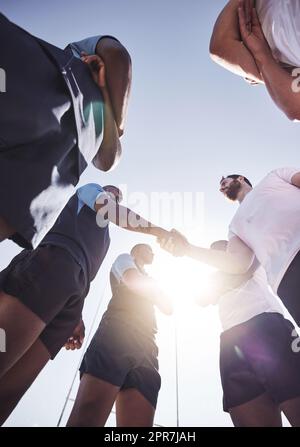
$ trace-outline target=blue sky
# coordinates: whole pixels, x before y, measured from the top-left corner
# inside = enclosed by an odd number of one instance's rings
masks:
[[[126,131],[123,141],[123,157],[118,168],[108,175],[90,167],[84,175],[80,184],[88,182],[126,184],[129,191],[158,192],[187,191],[204,193],[204,222],[190,234],[194,241],[208,245],[213,239],[226,237],[228,224],[236,207],[225,201],[218,191],[218,181],[223,174],[242,173],[255,183],[271,170],[280,166],[298,166],[299,124],[289,122],[273,104],[264,87],[251,87],[241,79],[221,69],[210,60],[208,52],[209,41],[214,22],[225,1],[204,2],[197,0],[124,0],[48,1],[28,0],[24,2],[0,0],[1,11],[18,24],[34,34],[60,47],[90,35],[111,34],[120,39],[130,52],[133,62],[133,85]],[[222,412],[222,396],[218,372],[218,340],[220,331],[216,309],[201,310],[190,307],[176,324],[178,335],[179,407],[180,425],[221,426],[231,425],[228,416]],[[44,371],[8,421],[8,425],[55,425],[82,353],[63,353]],[[156,420],[160,425],[176,425],[176,413],[174,331],[175,320],[162,317],[160,321],[160,360],[163,383]],[[119,253],[128,251],[133,244],[147,239],[112,228],[112,245],[102,270],[94,282],[86,304],[85,317],[87,328],[91,324],[99,299],[103,299],[97,322],[110,296],[107,287],[108,270],[113,260]],[[182,285],[182,300],[186,299],[192,288],[185,287],[190,280],[200,290],[201,282],[194,279],[200,266],[196,264],[190,265],[161,254],[154,242],[160,269],[170,275],[170,267],[174,266]],[[8,242],[1,245],[0,267],[4,267],[18,251],[17,247]],[[169,227],[176,227],[176,222],[170,220]],[[139,204],[136,211],[146,211]]]

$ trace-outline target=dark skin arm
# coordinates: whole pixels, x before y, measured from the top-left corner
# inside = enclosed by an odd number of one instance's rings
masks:
[[[132,77],[132,65],[130,55],[124,46],[119,42],[113,39],[104,37],[105,38],[100,39],[96,48],[96,54],[103,60],[106,69],[107,89],[111,102],[113,113],[117,127],[119,137],[123,135],[130,93]]]
[[[118,163],[120,159],[122,151],[121,143],[120,143],[118,131],[113,112],[110,96],[107,88],[106,75],[106,68],[103,61],[99,56],[95,55],[90,56],[82,52],[82,61],[88,65],[94,80],[100,88],[103,96],[104,108],[104,120],[103,139],[99,150],[93,160],[94,166],[98,169],[106,172],[112,170]]]
[[[142,217],[130,209],[126,207],[116,203],[110,196],[106,194],[102,194],[99,198],[95,204],[95,211],[103,216],[105,220],[107,220],[112,223],[122,228],[130,231],[154,236],[160,239],[165,237],[167,238],[170,234],[170,232],[160,227],[153,224]]]
[[[79,349],[81,348],[84,341],[85,333],[85,326],[83,321],[82,318],[81,318],[78,324],[74,330],[72,335],[67,341],[64,346],[68,350],[72,350]]]

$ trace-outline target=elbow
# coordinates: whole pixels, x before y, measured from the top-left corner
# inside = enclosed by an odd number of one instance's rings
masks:
[[[99,41],[97,48],[97,51],[104,61],[110,60],[113,63],[122,64],[124,68],[127,68],[127,71],[131,71],[132,63],[130,55],[126,48],[122,45],[119,41],[112,38],[104,38]]]
[[[297,109],[293,107],[290,107],[285,110],[285,113],[288,119],[293,122],[299,122],[300,120],[300,112],[299,108]]]
[[[92,162],[95,167],[99,170],[103,171],[104,172],[109,172],[113,170],[118,164],[120,160],[122,153],[122,148],[120,143],[117,144],[117,145],[110,148],[105,146],[105,150],[100,147],[99,152],[94,158]]]
[[[212,60],[217,63],[220,63],[220,60],[223,60],[224,56],[224,47],[222,44],[222,42],[213,35],[211,38],[209,46],[209,53]]]

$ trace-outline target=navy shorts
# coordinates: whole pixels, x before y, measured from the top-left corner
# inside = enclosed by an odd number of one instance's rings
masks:
[[[221,334],[220,358],[220,369],[223,392],[223,407],[226,412],[233,408],[249,402],[266,392],[273,400],[278,405],[286,401],[300,396],[300,352],[292,348],[297,346],[294,325],[278,313],[263,313],[246,322],[227,330]]]
[[[278,295],[291,315],[299,327],[300,325],[300,251],[291,263],[280,284],[277,291]]]
[[[0,289],[6,293],[17,298],[47,325],[41,334],[40,338],[53,359],[71,335],[80,320],[85,297],[88,292],[86,277],[81,267],[65,249],[52,245],[45,245],[33,250],[24,250],[14,258],[8,267],[0,273]]]
[[[102,320],[93,338],[83,359],[80,369],[81,376],[86,373],[117,386],[122,390],[130,388],[135,388],[149,401],[153,408],[156,408],[158,396],[161,385],[161,379],[158,369],[158,349],[154,341],[142,335],[141,332],[137,331],[129,324],[120,320],[111,318]]]

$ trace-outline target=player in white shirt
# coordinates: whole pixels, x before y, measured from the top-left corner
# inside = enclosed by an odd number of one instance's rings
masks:
[[[210,291],[205,291],[199,296],[198,304],[204,307],[211,304],[217,304],[223,332],[220,339],[220,371],[223,390],[223,410],[229,413],[235,427],[282,426],[281,410],[293,426],[300,426],[300,355],[292,350],[296,332],[291,322],[284,318],[282,309],[277,298],[269,289],[264,269],[257,262],[255,267],[250,274],[238,275],[231,275],[220,272],[213,274],[213,286]],[[210,247],[215,250],[226,250],[227,241],[217,241]],[[234,288],[229,289],[230,282]]]
[[[224,68],[244,78],[252,84],[264,83],[275,104],[292,120],[300,120],[300,100],[298,93],[299,71],[294,71],[300,64],[300,42],[299,38],[300,28],[299,16],[300,12],[300,0],[230,0],[220,14],[215,25],[210,44],[210,53],[213,60]]]
[[[253,263],[255,257],[265,269],[269,283],[275,294],[279,296],[296,323],[300,326],[300,201],[300,169],[294,168],[281,168],[271,172],[254,188],[246,177],[239,175],[231,175],[221,179],[220,186],[220,191],[228,198],[233,201],[238,201],[240,205],[229,227],[229,243],[226,252],[193,246],[184,237],[174,230],[173,236],[161,241],[161,246],[173,254],[179,256],[187,255],[227,273],[240,274],[247,272]]]
[[[152,264],[154,256],[151,246],[144,244],[137,244],[130,253],[125,253],[118,256],[113,265],[110,274],[112,297],[102,318],[99,326],[85,354],[80,368],[81,378],[79,390],[67,426],[104,426],[115,402],[117,427],[127,427],[152,426],[161,382],[158,364],[158,348],[156,342],[157,326],[156,322],[155,307],[168,316],[173,310],[171,301],[162,291],[153,279],[148,276],[145,270],[146,265]]]

